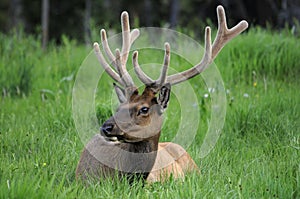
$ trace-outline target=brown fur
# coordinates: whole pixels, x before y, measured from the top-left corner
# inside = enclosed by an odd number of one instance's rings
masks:
[[[175,179],[179,178],[183,178],[187,173],[189,173],[195,172],[200,173],[200,170],[195,163],[188,153],[179,145],[174,143],[168,142],[162,142],[164,143],[159,143],[158,151],[155,163],[152,170],[149,175],[147,179],[148,182],[153,182],[162,181],[162,182],[166,180],[172,175]],[[164,162],[168,162],[170,164],[165,164]]]
[[[119,176],[131,179],[133,175],[140,177],[149,182],[164,181],[172,175],[175,178],[182,178],[187,172],[198,171],[198,168],[192,159],[182,147],[176,144],[167,142],[163,143],[159,143],[160,131],[163,119],[160,111],[155,93],[150,87],[146,87],[141,96],[135,91],[129,101],[120,105],[115,115],[106,121],[104,125],[108,123],[115,126],[110,132],[117,136],[120,135],[128,141],[124,142],[111,142],[106,140],[103,136],[98,134],[93,137],[85,147],[82,153],[76,172],[76,177],[87,181],[90,177],[103,178]],[[142,107],[150,107],[149,114],[137,114]],[[120,119],[123,122],[115,122]],[[127,151],[131,153],[123,153]]]

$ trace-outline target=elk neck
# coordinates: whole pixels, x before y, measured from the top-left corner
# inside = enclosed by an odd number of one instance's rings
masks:
[[[160,132],[155,135],[147,139],[142,141],[129,143],[129,142],[121,144],[121,148],[130,152],[137,153],[149,153],[154,152],[156,156],[156,153],[158,149],[158,145],[160,134]]]

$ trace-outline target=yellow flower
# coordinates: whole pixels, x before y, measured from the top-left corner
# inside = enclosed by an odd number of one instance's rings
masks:
[[[257,82],[254,82],[253,85],[255,88],[257,86]]]
[[[43,165],[43,167],[47,166],[47,163],[44,162]]]

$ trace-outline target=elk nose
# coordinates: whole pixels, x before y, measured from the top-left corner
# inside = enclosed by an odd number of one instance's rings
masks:
[[[112,124],[103,124],[102,128],[101,126],[101,131],[107,136],[111,135],[114,125]]]

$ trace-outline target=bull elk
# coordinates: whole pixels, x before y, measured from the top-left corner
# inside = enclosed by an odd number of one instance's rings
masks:
[[[114,88],[119,100],[120,104],[114,115],[105,122],[100,129],[100,134],[96,134],[87,144],[84,149],[77,167],[76,173],[76,177],[87,181],[91,177],[98,179],[105,178],[109,178],[118,176],[125,177],[131,180],[135,177],[140,178],[149,182],[162,181],[168,179],[171,175],[175,178],[183,177],[188,172],[199,172],[198,167],[190,156],[182,147],[177,144],[168,142],[159,143],[160,134],[163,121],[163,112],[167,107],[169,99],[171,86],[187,80],[199,74],[208,67],[216,57],[225,44],[245,30],[248,26],[247,21],[242,21],[234,27],[230,29],[227,28],[225,13],[223,6],[217,6],[218,24],[218,32],[212,45],[211,42],[211,31],[210,27],[206,27],[205,32],[205,52],[200,63],[185,71],[168,76],[167,73],[170,60],[170,45],[165,42],[165,51],[163,64],[160,76],[157,80],[153,80],[143,72],[138,63],[138,51],[133,52],[132,60],[135,72],[137,76],[145,86],[144,91],[140,94],[126,68],[129,53],[132,43],[139,37],[139,29],[130,30],[128,12],[123,12],[121,16],[122,36],[122,50],[116,49],[115,54],[112,53],[109,47],[105,30],[101,29],[101,39],[103,50],[114,69],[107,62],[99,47],[98,43],[94,43],[94,51],[100,63],[106,72],[117,84],[114,83]]]

